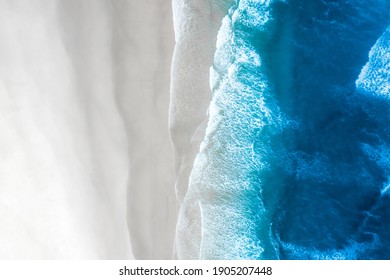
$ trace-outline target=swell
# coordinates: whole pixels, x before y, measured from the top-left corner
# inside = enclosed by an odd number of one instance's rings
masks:
[[[385,127],[388,122],[388,102],[376,100],[372,95],[357,94],[355,82],[372,46],[389,23],[389,15],[384,12],[390,8],[387,1],[376,1],[375,7],[364,1],[346,1],[341,3],[330,1],[318,3],[307,1],[290,1],[293,7],[293,17],[299,20],[295,28],[292,46],[294,55],[292,72],[293,74],[289,105],[281,109],[300,124],[298,129],[291,131],[290,138],[294,139],[294,143],[283,156],[285,181],[288,186],[281,197],[279,208],[276,212],[273,233],[280,247],[280,257],[290,259],[342,259],[389,258],[381,246],[387,242],[386,230],[379,225],[388,218],[388,213],[382,210],[377,213],[377,224],[369,228],[364,225],[370,212],[380,198],[380,190],[387,181],[387,168],[380,164],[366,149],[367,145],[377,147],[389,141],[388,131]],[[375,65],[378,70],[383,67]]]

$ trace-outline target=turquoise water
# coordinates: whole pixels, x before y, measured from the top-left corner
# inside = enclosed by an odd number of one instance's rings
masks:
[[[240,0],[232,7],[222,23],[210,80],[213,96],[209,111],[210,119],[203,144],[196,160],[191,180],[198,192],[202,214],[202,233],[201,258],[211,259],[390,259],[390,196],[390,46],[390,30],[386,29],[390,23],[390,1],[342,1],[308,0],[294,1]]]

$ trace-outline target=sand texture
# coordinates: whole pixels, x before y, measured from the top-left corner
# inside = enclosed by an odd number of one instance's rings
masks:
[[[122,259],[129,258],[154,259],[171,258],[176,220],[173,154],[168,132],[168,114],[171,59],[174,45],[174,37],[170,2],[163,0],[124,1],[94,0],[33,0],[0,0],[0,217],[2,224],[0,231],[0,259]]]

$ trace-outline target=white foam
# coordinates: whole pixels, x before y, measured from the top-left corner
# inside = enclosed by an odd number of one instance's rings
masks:
[[[188,231],[188,221],[199,220],[200,212],[197,201],[196,194],[188,195],[188,183],[194,160],[199,150],[203,140],[208,120],[207,113],[211,98],[210,82],[216,84],[210,80],[210,67],[212,66],[217,38],[217,33],[221,25],[221,21],[234,1],[182,0],[173,0],[176,44],[172,67],[171,97],[169,118],[171,139],[175,150],[176,170],[176,190],[179,203],[181,207],[177,230],[176,247],[179,258],[199,258],[199,252],[194,248],[198,248],[201,241],[200,233],[196,229]]]
[[[181,253],[187,258],[226,259],[257,259],[262,257],[266,247],[268,256],[276,254],[270,231],[270,218],[273,210],[266,210],[261,197],[261,189],[257,183],[251,181],[253,173],[259,172],[259,168],[266,168],[266,163],[262,162],[261,153],[254,154],[254,138],[255,130],[269,124],[269,130],[279,130],[281,120],[279,110],[270,95],[269,85],[266,76],[261,74],[261,62],[260,55],[255,51],[246,38],[238,38],[237,34],[232,33],[233,27],[227,15],[223,21],[223,25],[220,30],[218,48],[215,53],[215,63],[212,70],[211,84],[213,89],[213,97],[209,109],[210,118],[207,126],[205,138],[200,147],[190,178],[190,185],[182,206],[181,212],[192,208],[196,210],[194,201],[200,201],[202,234],[198,235],[189,234],[184,227],[189,225],[186,221],[179,222],[178,231],[181,239],[187,233],[187,240],[180,239],[185,248]],[[278,190],[273,190],[274,195],[266,204],[274,206]],[[193,240],[198,240],[195,247]]]
[[[369,53],[369,60],[365,66],[362,69],[356,82],[356,86],[358,90],[363,92],[377,96],[386,98],[390,98],[390,27],[384,32],[384,33],[378,40],[372,48]]]

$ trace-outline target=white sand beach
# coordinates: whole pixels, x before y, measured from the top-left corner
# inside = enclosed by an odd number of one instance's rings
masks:
[[[174,167],[173,152],[168,131],[168,119],[170,68],[174,44],[171,3],[164,0],[123,1],[95,0],[33,0],[0,0],[0,155],[0,217],[2,224],[0,231],[0,259],[167,259],[172,257],[177,210],[174,186]]]

